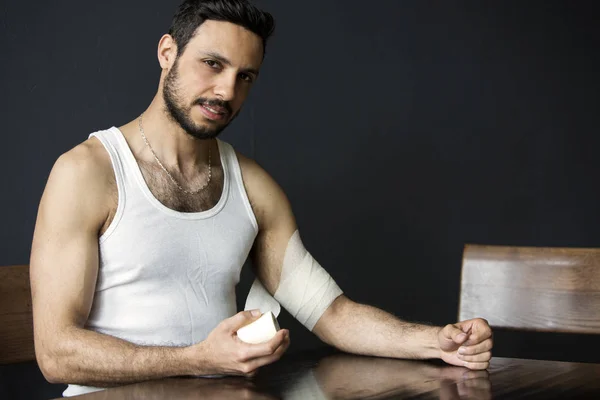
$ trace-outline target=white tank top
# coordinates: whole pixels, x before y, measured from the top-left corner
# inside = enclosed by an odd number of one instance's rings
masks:
[[[258,227],[244,187],[236,154],[231,146],[223,141],[217,140],[224,178],[222,197],[214,207],[206,211],[190,213],[182,213],[166,207],[153,196],[124,137],[118,128],[112,128],[90,134],[100,140],[110,155],[118,190],[118,206],[113,220],[107,230],[99,239],[99,272],[91,311],[86,325],[87,329],[114,336],[139,345],[164,346],[186,346],[202,341],[219,323],[237,312],[235,290],[240,274],[258,232]],[[63,395],[72,396],[95,389],[70,384]]]

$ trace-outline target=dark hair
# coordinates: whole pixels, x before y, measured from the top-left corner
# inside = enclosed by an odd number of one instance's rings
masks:
[[[263,41],[263,57],[266,52],[266,44],[268,39],[273,33],[275,26],[275,22],[272,15],[259,9],[246,0],[185,0],[179,7],[174,16],[168,33],[173,37],[178,47],[178,56],[180,56],[200,25],[202,25],[206,20],[227,21],[241,26],[258,35]]]

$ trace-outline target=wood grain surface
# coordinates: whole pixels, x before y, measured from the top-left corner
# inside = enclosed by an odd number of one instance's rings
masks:
[[[33,336],[33,327],[31,297],[29,278],[29,268],[26,264],[16,266],[0,266],[0,364],[25,361],[35,359]]]
[[[488,371],[471,371],[461,367],[453,367],[437,362],[400,360],[368,357],[332,352],[328,354],[309,353],[296,358],[286,357],[273,365],[263,368],[253,380],[241,378],[207,379],[203,378],[174,378],[146,382],[104,390],[79,396],[82,400],[119,399],[222,399],[316,399],[453,399],[577,399],[600,398],[600,364],[592,364],[498,358],[494,358]]]
[[[493,327],[498,327],[544,331],[600,334],[600,249],[555,248],[516,247],[466,245],[463,256],[459,320],[482,317],[488,320]]]

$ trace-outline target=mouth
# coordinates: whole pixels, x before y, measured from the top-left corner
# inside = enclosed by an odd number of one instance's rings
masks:
[[[221,120],[225,119],[228,114],[228,112],[224,107],[214,106],[209,106],[205,104],[201,104],[200,107],[204,115],[208,118],[212,120]]]

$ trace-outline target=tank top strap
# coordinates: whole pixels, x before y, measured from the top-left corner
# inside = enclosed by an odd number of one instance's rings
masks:
[[[122,190],[129,189],[131,184],[135,184],[135,178],[131,172],[132,171],[131,160],[129,159],[130,153],[128,146],[121,132],[115,127],[112,128],[95,132],[89,135],[89,137],[96,137],[104,146],[110,157],[119,191],[120,195]]]
[[[256,232],[258,232],[258,224],[250,202],[244,185],[242,173],[238,158],[235,149],[230,144],[217,139],[219,142],[219,147],[224,153],[223,158],[227,164],[227,169],[230,175],[231,189],[236,192],[238,198],[243,204],[245,209]]]
[[[94,137],[100,141],[109,155],[111,162],[117,186],[118,197],[117,208],[114,218],[109,227],[100,238],[100,242],[103,242],[112,232],[118,224],[124,213],[127,197],[134,195],[131,191],[135,191],[136,185],[135,179],[132,175],[128,164],[127,155],[123,148],[123,136],[117,128],[113,127],[109,129],[97,131],[90,134],[89,138]]]

